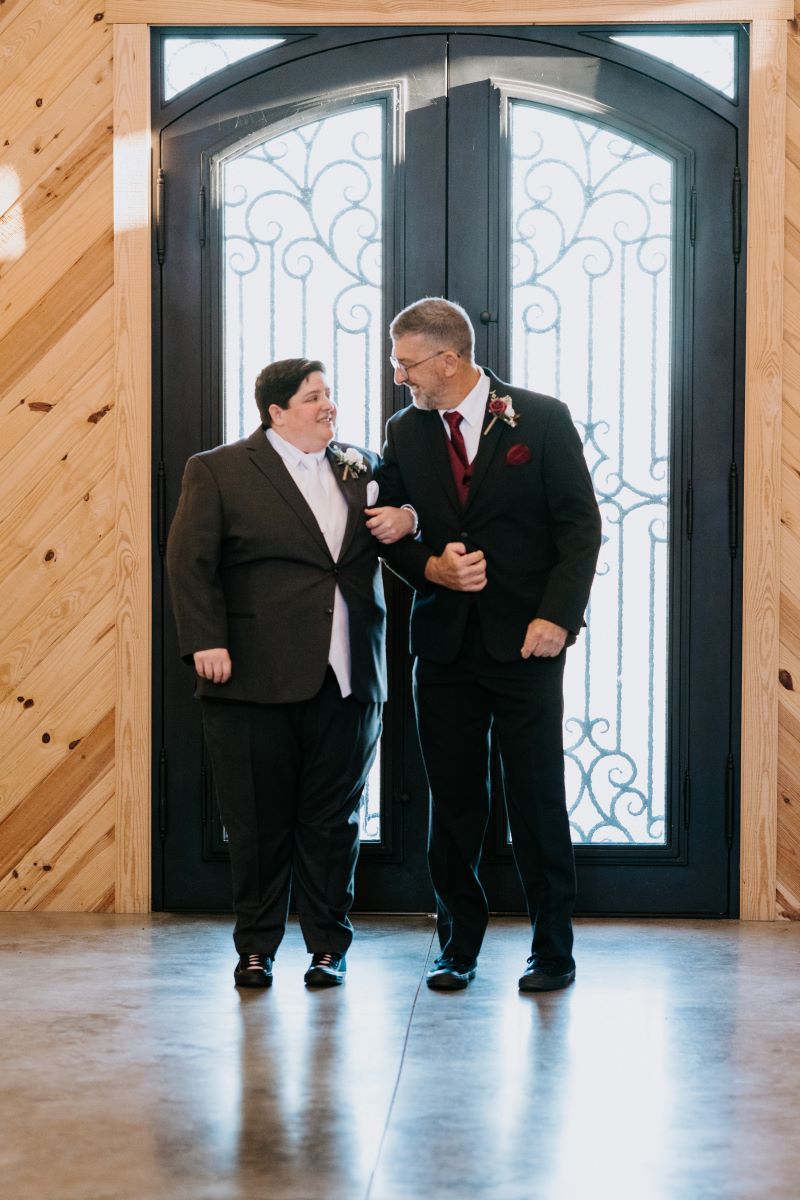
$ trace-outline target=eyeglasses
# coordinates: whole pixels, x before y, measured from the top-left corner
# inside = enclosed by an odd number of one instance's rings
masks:
[[[442,349],[414,363],[405,364],[397,360],[394,356],[390,356],[390,361],[395,371],[401,372],[404,376],[408,377],[409,371],[443,354],[457,352]],[[456,353],[456,357],[462,357]]]

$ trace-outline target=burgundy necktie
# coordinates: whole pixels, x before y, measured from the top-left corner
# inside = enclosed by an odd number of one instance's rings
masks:
[[[442,414],[450,430],[450,436],[447,445],[452,472],[460,505],[464,507],[468,498],[471,475],[470,465],[463,436],[459,428],[463,419],[461,413],[449,411]]]

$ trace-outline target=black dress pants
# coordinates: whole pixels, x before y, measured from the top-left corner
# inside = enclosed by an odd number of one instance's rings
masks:
[[[234,943],[239,954],[259,953],[274,957],[285,931],[291,888],[294,895],[300,925],[309,953],[346,953],[353,936],[348,914],[353,902],[355,869],[359,847],[359,803],[379,738],[381,705],[342,697],[335,675],[329,668],[320,692],[310,700],[289,704],[266,705],[202,698],[205,739],[213,767],[221,816],[229,839],[235,915]]]
[[[575,868],[565,798],[563,746],[563,678],[566,650],[555,658],[533,658],[506,663],[490,658],[481,636],[477,610],[473,609],[459,656],[453,663],[442,665],[419,659],[414,666],[414,684],[419,736],[431,793],[429,867],[438,905],[438,933],[443,955],[469,960],[477,958],[488,922],[488,903],[477,874],[490,812],[489,769],[489,730],[498,741],[515,860],[523,887],[532,926],[532,954],[572,966],[572,918],[576,892]]]

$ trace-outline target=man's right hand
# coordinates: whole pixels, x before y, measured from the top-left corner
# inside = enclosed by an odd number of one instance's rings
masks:
[[[479,592],[485,588],[487,581],[485,555],[479,550],[468,553],[463,543],[455,542],[446,545],[441,555],[429,558],[425,565],[425,578],[430,582],[453,590],[467,592]]]
[[[213,648],[205,650],[194,652],[193,659],[197,674],[201,677],[217,684],[225,683],[231,678],[232,666],[230,656],[226,648]]]

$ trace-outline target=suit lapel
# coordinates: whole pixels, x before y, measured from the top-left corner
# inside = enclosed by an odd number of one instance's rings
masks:
[[[246,440],[252,456],[252,462],[266,477],[325,552],[330,554],[326,541],[313,513],[282,460],[267,439],[263,429],[259,428]]]
[[[363,514],[363,509],[366,505],[366,475],[358,474],[345,481],[343,475],[343,467],[337,463],[330,446],[326,449],[326,456],[337,484],[346,501],[348,511],[346,525],[339,555],[339,562],[343,559],[349,547],[355,533],[359,517]]]
[[[489,422],[488,399],[484,414],[477,454],[472,464],[472,478],[465,510],[465,515],[473,503],[479,488],[484,480],[490,466],[494,459],[499,446],[504,440],[504,435],[508,427],[500,420],[496,421],[489,432],[485,432]],[[502,394],[503,385],[486,369],[490,384],[490,396],[493,391]]]

